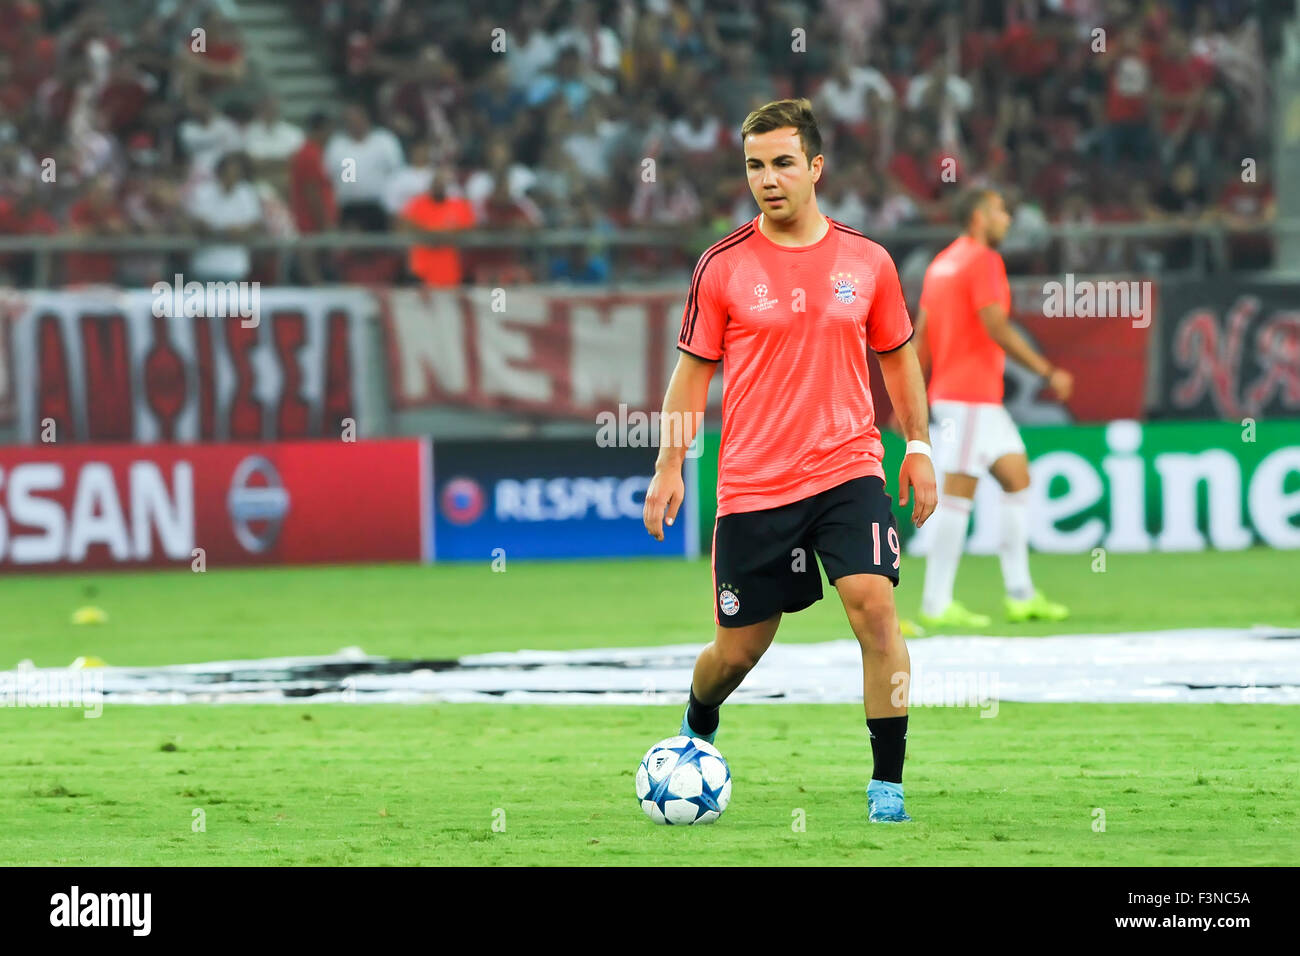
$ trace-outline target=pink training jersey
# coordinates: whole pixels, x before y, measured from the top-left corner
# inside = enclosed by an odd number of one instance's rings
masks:
[[[882,353],[902,347],[913,334],[895,265],[885,249],[859,232],[832,220],[823,239],[803,247],[780,246],[759,232],[758,217],[707,249],[695,268],[677,347],[700,358],[723,361],[724,397],[718,484],[718,515],[769,509],[800,500],[857,477],[873,475],[883,480],[882,449],[870,391],[867,347]]]
[[[1009,311],[1011,296],[1003,259],[997,251],[966,236],[961,236],[939,253],[926,270],[919,306],[925,314],[925,338],[931,354],[931,377],[927,392],[931,402],[945,401],[1002,404],[1005,352],[992,338],[978,315],[979,309],[996,303]]]

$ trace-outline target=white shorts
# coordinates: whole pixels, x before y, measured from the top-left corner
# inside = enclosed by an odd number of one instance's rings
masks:
[[[936,401],[931,408],[931,436],[935,468],[945,474],[979,475],[987,471],[994,462],[1008,454],[1025,454],[1026,450],[1018,430],[1004,406],[1000,404]]]

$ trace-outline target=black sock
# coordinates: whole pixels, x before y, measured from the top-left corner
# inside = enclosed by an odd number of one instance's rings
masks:
[[[710,705],[703,704],[696,698],[692,686],[690,690],[689,703],[687,714],[687,721],[691,729],[698,734],[706,736],[715,732],[719,724],[719,710],[720,704]]]
[[[869,732],[874,761],[872,779],[901,784],[906,744],[907,715],[879,718],[870,718],[866,721]]]

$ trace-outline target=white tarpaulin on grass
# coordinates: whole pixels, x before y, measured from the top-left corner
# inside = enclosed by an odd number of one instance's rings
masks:
[[[236,661],[143,668],[107,667],[90,670],[32,669],[0,672],[0,706],[47,706],[38,699],[78,674],[79,691],[99,690],[105,703],[258,702],[337,702],[684,703],[699,644],[660,647],[490,653],[440,661],[405,661],[366,655],[355,649],[329,656]],[[1245,702],[1300,704],[1300,631],[1259,626],[1248,629],[1202,629],[1044,637],[947,636],[911,640],[911,706],[976,706],[992,714],[1000,701],[1049,702]],[[854,639],[814,644],[775,643],[729,702],[852,702],[861,701],[861,655]]]

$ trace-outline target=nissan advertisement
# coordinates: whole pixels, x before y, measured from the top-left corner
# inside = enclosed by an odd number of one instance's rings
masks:
[[[427,557],[427,443],[420,440],[144,446],[0,447],[0,570],[203,565],[208,568],[232,565],[347,562],[418,561]]]

